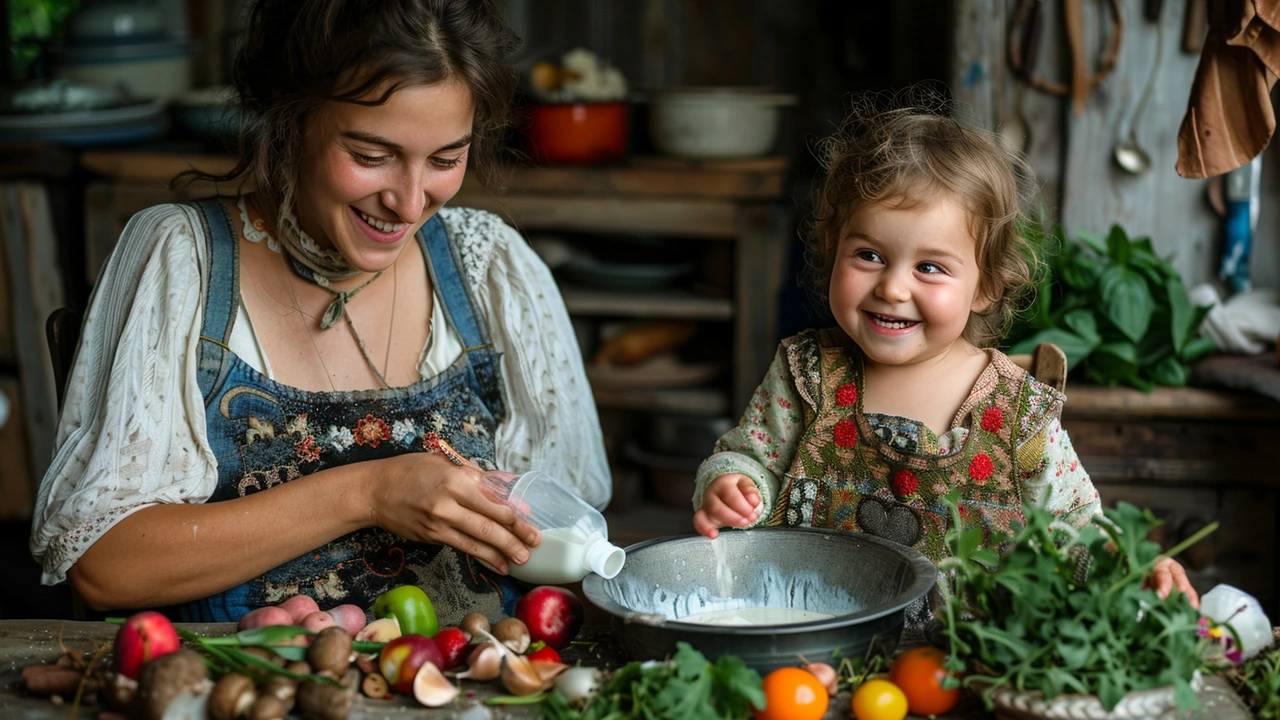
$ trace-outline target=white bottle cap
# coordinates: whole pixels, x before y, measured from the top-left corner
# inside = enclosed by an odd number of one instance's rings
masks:
[[[606,579],[610,579],[616,576],[621,570],[625,562],[625,551],[610,542],[599,533],[592,533],[587,540],[587,548],[585,556],[585,563],[588,569]]]

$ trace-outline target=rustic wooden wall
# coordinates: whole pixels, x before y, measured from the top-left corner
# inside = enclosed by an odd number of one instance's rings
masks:
[[[976,120],[994,128],[1017,126],[1019,94],[1031,139],[1027,149],[1043,184],[1043,199],[1069,229],[1101,231],[1118,222],[1132,233],[1149,236],[1160,253],[1171,257],[1189,286],[1213,278],[1218,267],[1220,221],[1205,201],[1207,181],[1182,179],[1175,173],[1176,137],[1200,55],[1182,50],[1183,24],[1188,5],[1184,0],[1165,0],[1160,18],[1163,46],[1157,63],[1158,28],[1143,18],[1144,0],[1120,0],[1124,29],[1116,69],[1089,97],[1083,114],[1074,117],[1065,99],[1027,88],[1020,92],[1006,62],[1006,41],[1017,0],[955,0],[951,84],[956,97],[969,105]],[[1270,150],[1264,159],[1261,217],[1255,237],[1252,267],[1255,286],[1280,287],[1280,211],[1275,206],[1280,193],[1280,157]],[[1111,158],[1114,145],[1128,135],[1130,122],[1152,68],[1158,66],[1153,90],[1137,130],[1138,140],[1153,158],[1153,170],[1136,177],[1120,170]],[[1062,0],[1044,0],[1044,37],[1038,71],[1064,83],[1069,77]],[[1091,68],[1114,28],[1107,0],[1084,0],[1085,38]]]

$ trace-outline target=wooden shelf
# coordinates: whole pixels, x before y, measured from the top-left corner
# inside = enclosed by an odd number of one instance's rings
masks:
[[[585,289],[562,284],[561,292],[570,315],[591,316],[603,316],[654,317],[699,320],[730,320],[734,315],[733,303],[727,299],[709,298],[678,290],[659,290],[644,292],[626,293]]]
[[[647,233],[682,236],[731,239],[735,237],[735,205],[730,201],[604,196],[598,197],[562,194],[541,194],[501,195],[479,188],[461,190],[450,204],[487,210],[500,216],[522,231],[553,229],[563,231],[622,233]]]
[[[1256,393],[1196,387],[1157,387],[1147,394],[1132,388],[1075,384],[1068,382],[1065,392],[1068,397],[1063,410],[1064,419],[1106,419],[1121,421],[1145,418],[1200,420],[1214,419],[1235,421],[1258,420],[1280,420],[1280,403]]]

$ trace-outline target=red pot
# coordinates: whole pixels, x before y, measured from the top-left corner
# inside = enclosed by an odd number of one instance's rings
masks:
[[[550,164],[588,164],[608,162],[626,155],[628,140],[628,105],[624,102],[532,105],[528,108],[528,123],[525,138],[525,150],[537,161]]]

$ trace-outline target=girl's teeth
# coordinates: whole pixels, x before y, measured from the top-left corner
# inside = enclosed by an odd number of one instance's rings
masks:
[[[372,217],[360,211],[357,211],[360,217],[368,224],[381,232],[388,233],[392,233],[397,232],[408,225],[405,223],[388,223]]]
[[[904,329],[915,324],[914,321],[898,320],[888,318],[871,313],[872,320],[878,325],[890,329]]]

